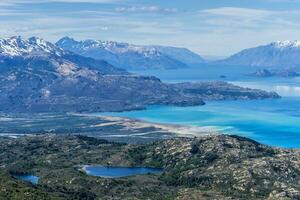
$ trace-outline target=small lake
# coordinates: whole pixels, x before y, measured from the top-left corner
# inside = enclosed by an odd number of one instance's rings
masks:
[[[32,175],[28,174],[22,175],[18,175],[14,174],[13,177],[15,177],[17,179],[24,181],[29,182],[35,185],[38,184],[39,178],[39,177]]]
[[[83,169],[88,175],[105,178],[118,178],[132,176],[136,175],[153,174],[159,173],[163,171],[163,170],[158,168],[140,167],[113,167],[95,166],[84,166]]]

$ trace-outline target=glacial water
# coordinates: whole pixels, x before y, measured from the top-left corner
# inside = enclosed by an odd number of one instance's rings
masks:
[[[84,166],[84,170],[88,175],[106,178],[115,178],[126,177],[135,175],[139,175],[148,174],[148,173],[153,174],[162,172],[162,169],[157,168],[139,167],[113,167],[95,166]]]
[[[105,113],[105,115],[110,115],[127,117],[145,120],[150,122],[167,123],[195,126],[209,127],[222,133],[231,134],[235,134],[248,137],[265,144],[281,147],[296,148],[300,148],[300,77],[288,78],[280,78],[276,77],[268,78],[255,78],[244,75],[256,70],[253,68],[245,68],[239,67],[225,68],[221,68],[217,66],[204,66],[196,69],[166,70],[147,71],[141,72],[144,74],[157,76],[166,82],[199,81],[227,81],[245,87],[274,91],[280,94],[284,98],[278,99],[239,101],[208,101],[205,106],[187,107],[157,106],[150,106],[147,110],[118,113]],[[222,74],[227,78],[221,77]]]
[[[274,100],[231,101],[209,101],[205,106],[187,107],[157,106],[150,106],[147,110],[117,113],[105,113],[102,115],[109,115],[127,117],[144,120],[152,122],[178,124],[192,126],[208,127],[220,132],[228,134],[235,134],[248,137],[265,144],[282,147],[300,148],[300,98],[296,97],[285,97],[285,98]]]

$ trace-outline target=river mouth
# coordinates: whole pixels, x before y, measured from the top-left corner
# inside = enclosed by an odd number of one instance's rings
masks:
[[[143,167],[117,167],[97,166],[92,166],[86,165],[82,167],[82,169],[87,175],[104,178],[111,178],[111,179],[127,177],[139,175],[156,174],[163,172],[163,169],[159,168]]]

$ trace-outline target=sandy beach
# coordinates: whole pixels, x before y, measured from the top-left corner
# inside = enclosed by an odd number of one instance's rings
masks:
[[[154,128],[158,130],[156,132],[162,131],[160,132],[167,132],[174,133],[176,136],[181,137],[197,137],[201,136],[206,135],[220,134],[217,130],[212,127],[204,127],[192,126],[188,126],[173,124],[157,123],[149,122],[142,120],[123,117],[109,116],[99,116],[92,114],[84,114],[72,113],[72,115],[89,116],[97,117],[103,120],[107,121],[107,122],[94,125],[94,127],[102,127],[107,126],[118,125],[123,126],[124,131],[125,130],[130,130],[139,129]],[[144,131],[146,132],[142,134],[147,134],[150,132]]]

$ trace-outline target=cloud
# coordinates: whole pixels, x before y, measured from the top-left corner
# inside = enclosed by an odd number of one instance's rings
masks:
[[[300,0],[264,0],[268,2],[283,3],[300,3]]]
[[[279,10],[255,9],[239,7],[219,7],[211,9],[203,9],[195,7],[194,9],[181,8],[178,10],[159,3],[153,6],[148,6],[142,4],[143,0],[23,0],[0,0],[0,14],[1,26],[0,35],[4,36],[21,35],[26,37],[35,36],[39,36],[53,42],[63,36],[68,35],[80,39],[85,39],[89,38],[107,40],[113,40],[141,44],[155,44],[187,47],[200,53],[211,55],[227,55],[238,51],[241,49],[272,41],[289,39],[294,40],[300,37],[300,11],[296,9],[287,9],[283,8]],[[54,12],[51,6],[48,10],[48,5],[43,5],[33,6],[30,4],[50,3],[54,2],[75,3],[89,3],[88,5],[80,6],[61,5],[61,7]],[[92,3],[99,3],[96,6]],[[3,6],[5,3],[8,7]]]
[[[156,6],[133,6],[129,7],[119,7],[115,9],[115,11],[120,12],[140,13],[146,13],[144,12],[153,13],[176,13],[178,10],[175,8],[163,8]]]
[[[274,31],[278,29],[287,28],[292,29],[299,28],[299,24],[298,21],[300,17],[300,11],[294,10],[272,10],[254,9],[234,7],[222,7],[218,8],[205,10],[201,10],[198,12],[204,23],[209,26],[214,28],[214,30],[230,31],[240,31],[243,29],[250,29],[254,30],[259,31],[263,29],[273,29]]]
[[[221,16],[229,17],[246,18],[262,18],[267,17],[274,14],[275,12],[273,11],[257,9],[242,8],[236,7],[219,7],[221,8],[209,9],[205,10],[201,10],[200,13],[205,14]]]
[[[36,14],[30,13],[32,12],[18,11],[6,9],[1,9],[0,7],[0,17],[3,16],[7,17],[11,16],[9,17],[24,16],[32,16]]]
[[[47,2],[57,2],[72,3],[111,3],[122,2],[119,0],[44,0]]]
[[[2,2],[0,2],[0,6],[12,6],[18,4],[33,4],[50,3],[86,3],[94,3],[101,4],[118,3],[123,1],[125,0],[6,0]]]

